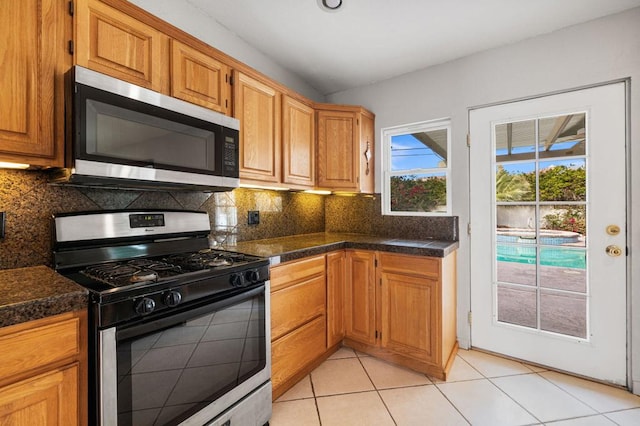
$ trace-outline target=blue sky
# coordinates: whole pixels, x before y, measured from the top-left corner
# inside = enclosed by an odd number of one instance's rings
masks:
[[[392,171],[421,168],[437,168],[439,164],[443,159],[410,134],[391,136],[392,154]]]

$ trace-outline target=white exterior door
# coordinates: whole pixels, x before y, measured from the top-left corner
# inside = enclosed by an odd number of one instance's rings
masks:
[[[472,313],[471,346],[620,385],[627,385],[626,366],[627,307],[626,296],[626,176],[625,146],[626,136],[625,83],[617,83],[561,94],[470,110],[471,301]]]

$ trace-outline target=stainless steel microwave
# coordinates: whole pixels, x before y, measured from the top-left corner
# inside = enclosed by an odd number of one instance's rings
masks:
[[[67,119],[66,168],[55,171],[52,180],[58,183],[136,189],[223,191],[239,186],[239,120],[114,78],[76,65],[68,75],[67,112],[71,114]]]

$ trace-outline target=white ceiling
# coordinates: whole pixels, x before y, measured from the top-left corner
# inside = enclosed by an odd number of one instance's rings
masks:
[[[202,10],[222,25],[287,69],[298,75],[323,95],[329,94],[379,81],[482,51],[639,6],[640,0],[346,0],[338,12],[325,12],[320,9],[316,0],[186,0],[193,5]]]

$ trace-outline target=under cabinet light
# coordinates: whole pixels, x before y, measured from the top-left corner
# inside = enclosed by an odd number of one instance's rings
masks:
[[[28,164],[17,163],[7,162],[0,162],[0,168],[13,169],[26,169],[30,167],[30,165]]]
[[[305,190],[302,192],[306,193],[320,195],[330,195],[332,192],[328,190]]]
[[[247,189],[272,190],[275,191],[288,191],[289,189],[290,188],[283,187],[279,187],[267,186],[250,184],[240,183],[239,187]]]

